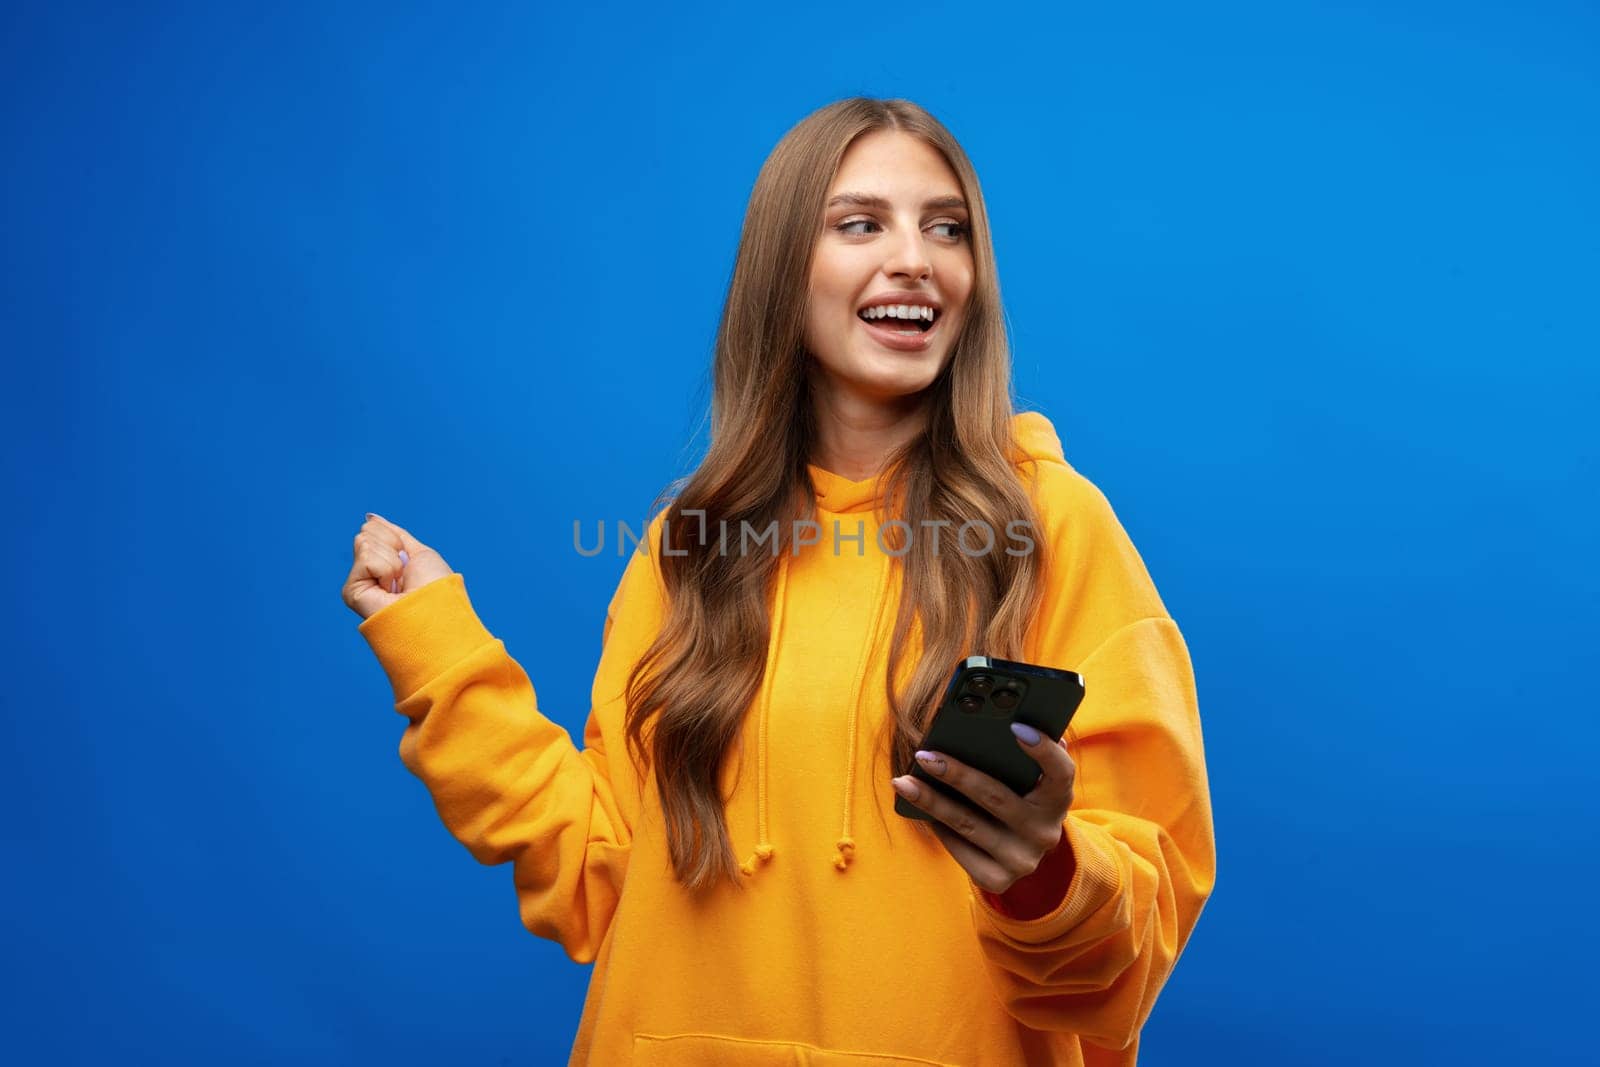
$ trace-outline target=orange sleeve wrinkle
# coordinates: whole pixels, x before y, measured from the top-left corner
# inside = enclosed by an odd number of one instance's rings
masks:
[[[1182,633],[1165,610],[1136,551],[1100,491],[1071,471],[1074,484],[1056,495],[1068,505],[1057,513],[1046,608],[1029,640],[1033,662],[1079,670],[1087,692],[1065,738],[1078,773],[1063,836],[1073,862],[1057,868],[1059,905],[1034,919],[1008,914],[1006,904],[975,888],[969,904],[992,986],[1009,1012],[1032,1029],[1075,1033],[1091,1044],[1110,1049],[1136,1049],[1139,1034],[1197,922],[1215,883],[1215,840],[1193,668]]]
[[[399,744],[400,760],[425,784],[447,829],[485,866],[510,862],[522,920],[531,933],[557,942],[575,963],[594,961],[618,903],[640,805],[641,787],[623,741],[625,674],[656,630],[656,573],[648,553],[632,552],[604,624],[601,659],[581,750],[573,745],[567,730],[541,713],[530,677],[476,616],[459,572],[434,581],[373,614],[358,626],[392,685],[396,710],[408,720]]]

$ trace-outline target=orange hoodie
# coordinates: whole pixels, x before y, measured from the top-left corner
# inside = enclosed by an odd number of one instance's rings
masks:
[[[765,679],[722,772],[730,837],[744,864],[745,889],[718,885],[696,900],[672,879],[653,768],[642,783],[624,745],[625,678],[664,620],[658,513],[627,565],[609,607],[582,748],[541,712],[527,674],[476,616],[458,572],[402,597],[358,626],[386,673],[406,725],[399,755],[429,788],[444,824],[482,864],[510,863],[525,927],[594,967],[570,1063],[604,1065],[936,1065],[1135,1064],[1139,1034],[1215,883],[1214,835],[1193,672],[1184,639],[1103,493],[1066,463],[1054,428],[1039,412],[1015,417],[1016,466],[1040,513],[1046,600],[1024,643],[1024,660],[1079,671],[1087,691],[1066,738],[1078,775],[1063,834],[1072,862],[1052,913],[1020,920],[975,885],[951,854],[894,812],[893,771],[870,743],[888,715],[883,676],[898,592],[894,559],[879,549],[871,507],[878,479],[854,482],[812,465],[822,537],[779,566]]]

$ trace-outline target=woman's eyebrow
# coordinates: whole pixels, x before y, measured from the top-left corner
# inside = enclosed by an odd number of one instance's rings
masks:
[[[846,205],[875,208],[882,210],[890,209],[892,205],[885,198],[870,194],[847,192],[833,196],[828,202],[826,206],[830,208],[839,205]],[[965,201],[959,196],[942,196],[929,199],[923,205],[923,209],[966,209]]]

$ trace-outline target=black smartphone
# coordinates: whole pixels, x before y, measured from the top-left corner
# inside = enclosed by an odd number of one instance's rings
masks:
[[[919,748],[949,755],[993,777],[1022,796],[1033,790],[1043,771],[1021,746],[1010,727],[1013,722],[1024,723],[1058,743],[1086,693],[1083,680],[1077,672],[975,655],[959,663]],[[977,807],[964,793],[930,775],[913,756],[910,769],[901,772],[969,807]],[[895,811],[906,818],[932,820],[932,816],[896,793]]]

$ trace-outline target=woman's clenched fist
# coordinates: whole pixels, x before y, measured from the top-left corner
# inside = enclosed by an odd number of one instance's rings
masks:
[[[369,513],[354,541],[354,563],[342,591],[343,601],[364,620],[403,596],[452,573],[452,569],[438,553],[420,542],[402,527],[389,522],[378,515]]]

